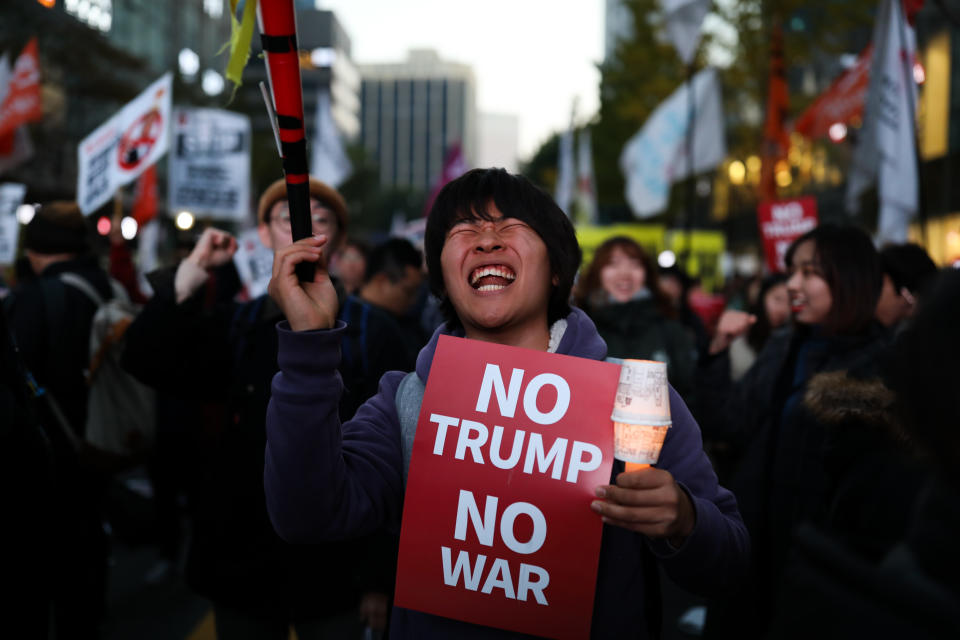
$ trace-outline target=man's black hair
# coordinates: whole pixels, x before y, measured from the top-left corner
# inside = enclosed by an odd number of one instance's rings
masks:
[[[414,267],[418,271],[422,268],[423,260],[421,252],[410,242],[403,238],[392,238],[377,246],[368,254],[363,283],[368,283],[375,276],[381,273],[385,274],[391,283],[398,283],[406,277],[408,267]]]
[[[536,232],[546,245],[552,275],[556,277],[558,283],[552,286],[548,304],[548,323],[552,323],[570,313],[570,294],[582,257],[573,226],[569,219],[548,194],[521,175],[512,174],[501,168],[471,170],[444,186],[438,195],[429,214],[425,235],[425,252],[431,290],[441,301],[441,310],[451,327],[459,326],[460,322],[445,290],[440,257],[448,231],[457,223],[469,220],[494,221],[497,210],[506,218],[516,219],[527,224]]]
[[[922,293],[925,286],[937,273],[937,267],[924,248],[918,245],[910,243],[885,246],[880,252],[881,266],[884,273],[889,276],[897,292],[904,288],[913,294]]]

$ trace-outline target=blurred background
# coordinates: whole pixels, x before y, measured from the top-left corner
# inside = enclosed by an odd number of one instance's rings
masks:
[[[657,255],[669,250],[710,290],[718,290],[726,277],[757,274],[765,262],[757,216],[759,202],[811,197],[819,220],[848,217],[875,231],[879,199],[873,187],[860,193],[854,210],[844,202],[867,94],[872,39],[880,3],[873,0],[829,2],[598,0],[465,3],[297,0],[305,112],[315,171],[326,162],[317,156],[334,135],[343,151],[334,177],[350,206],[352,235],[381,237],[421,218],[431,192],[445,179],[473,166],[501,166],[523,173],[551,192],[577,222],[587,254],[619,224]],[[266,78],[256,33],[241,87],[225,79],[232,4],[227,0],[185,0],[175,3],[128,0],[15,0],[0,8],[0,51],[8,68],[34,42],[42,106],[38,115],[6,132],[0,148],[0,181],[24,185],[23,204],[77,197],[78,144],[160,76],[171,72],[175,109],[214,108],[244,115],[242,161],[249,166],[249,187],[232,192],[233,212],[190,195],[176,177],[191,170],[183,136],[208,150],[217,146],[215,123],[173,132],[168,153],[154,165],[149,187],[156,195],[146,208],[159,213],[161,263],[188,224],[248,225],[256,195],[282,172],[258,83]],[[960,143],[960,132],[950,125],[960,109],[954,84],[958,1],[904,2],[916,41],[911,70],[919,91],[914,106],[919,194],[910,234],[941,264],[960,258],[959,191],[952,170]],[[693,130],[694,176],[681,167],[667,179],[668,197],[651,208],[630,203],[624,148],[672,94],[684,101],[690,78],[705,68],[718,72],[721,108],[677,109],[680,130]],[[131,182],[114,201],[88,213],[92,222],[134,209],[141,187]],[[696,4],[700,13],[686,32],[671,30],[669,7],[689,12]],[[700,159],[702,138],[719,134],[720,145]],[[332,133],[320,136],[319,121],[332,122]]]
[[[338,187],[349,205],[351,236],[375,243],[393,234],[420,240],[429,203],[442,185],[472,167],[500,166],[522,173],[551,194],[575,222],[586,260],[606,237],[625,234],[637,240],[665,268],[680,267],[701,284],[698,311],[719,314],[726,301],[719,295],[730,283],[782,269],[781,250],[818,221],[855,222],[884,242],[916,241],[942,266],[960,259],[960,123],[960,0],[489,0],[482,3],[453,0],[295,0],[311,173]],[[240,233],[254,226],[257,197],[283,173],[260,83],[267,80],[256,29],[240,85],[226,78],[232,31],[239,33],[245,3],[222,0],[5,0],[0,6],[0,293],[13,283],[21,230],[40,202],[80,199],[116,152],[133,168],[83,208],[104,257],[117,227],[142,271],[175,262],[209,224]],[[108,637],[202,637],[211,630],[204,603],[157,572],[149,546],[149,483],[131,477],[116,498],[116,547]],[[172,91],[172,108],[112,131],[107,125],[167,73]],[[172,627],[147,624],[159,615]]]

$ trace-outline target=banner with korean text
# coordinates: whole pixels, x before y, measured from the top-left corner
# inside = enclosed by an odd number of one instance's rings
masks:
[[[187,210],[197,215],[231,219],[241,221],[251,218],[250,186],[251,128],[249,117],[243,114],[217,109],[194,108],[174,110],[171,151],[169,157],[169,209],[172,216],[181,210]]]
[[[602,530],[601,520],[590,508],[595,487],[609,482],[613,459],[613,426],[610,418],[621,368],[608,363],[445,336],[440,338],[423,400],[406,487],[395,605],[482,625],[555,638],[585,638],[589,636]]]
[[[772,272],[785,272],[784,256],[791,243],[797,238],[816,227],[818,223],[817,204],[815,197],[809,196],[803,198],[781,201],[763,201],[758,208],[758,224],[763,243],[767,267]]]
[[[78,170],[77,201],[83,213],[89,215],[112,198],[117,189],[137,178],[167,151],[172,100],[172,74],[168,73],[151,85],[107,121],[82,140],[78,147]]]

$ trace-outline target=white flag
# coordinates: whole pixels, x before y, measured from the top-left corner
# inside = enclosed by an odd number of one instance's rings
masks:
[[[667,35],[684,64],[688,65],[692,62],[701,38],[701,27],[710,5],[710,0],[661,0],[660,4],[666,19]]]
[[[331,110],[330,96],[327,90],[321,89],[318,94],[316,115],[315,136],[312,144],[311,175],[320,180],[336,188],[353,173],[353,167],[344,149],[339,132],[332,117]]]
[[[690,83],[693,87],[695,124],[693,131],[693,173],[697,174],[714,168],[722,162],[726,155],[723,113],[718,75],[714,69],[705,69],[694,76],[691,82],[680,87],[655,109],[640,131],[629,140],[621,153],[620,166],[626,180],[625,198],[636,216],[642,218],[657,214],[667,207],[671,183],[691,175],[690,164],[687,158],[687,134],[689,126],[689,109]]]
[[[848,177],[847,194],[847,209],[852,212],[859,210],[859,196],[873,184],[879,183],[878,193],[880,204],[877,237],[878,242],[906,242],[908,223],[918,209],[918,180],[915,141],[915,121],[911,116],[916,113],[917,91],[912,71],[915,47],[914,31],[904,18],[901,0],[883,0],[876,20],[873,37],[874,48],[863,122]]]
[[[589,224],[595,224],[597,216],[597,198],[592,159],[591,136],[588,128],[584,128],[579,135],[577,154],[577,195],[578,209],[584,221]]]
[[[574,150],[573,130],[572,126],[562,134],[559,141],[558,162],[558,168],[554,199],[561,210],[570,215],[569,208],[573,201],[575,182]]]

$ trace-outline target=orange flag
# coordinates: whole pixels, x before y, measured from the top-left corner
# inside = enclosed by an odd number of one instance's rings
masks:
[[[0,139],[27,122],[39,121],[43,117],[41,94],[39,60],[37,50],[37,38],[33,37],[28,43],[15,61],[7,94],[0,108]]]
[[[771,54],[766,121],[763,140],[760,191],[760,200],[772,200],[776,198],[775,166],[778,162],[786,157],[789,149],[789,136],[784,125],[789,105],[787,82],[786,84],[782,28],[778,23],[774,28],[771,40]]]
[[[132,216],[141,227],[154,218],[157,212],[157,188],[156,165],[151,165],[138,179],[134,202],[132,208]]]

